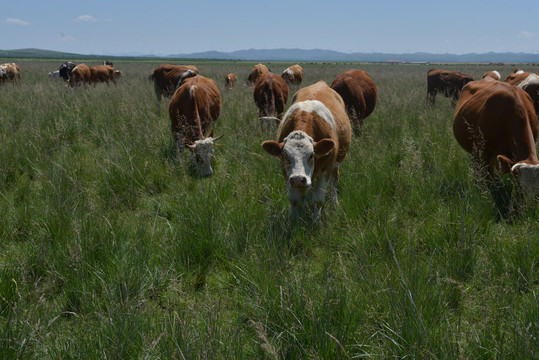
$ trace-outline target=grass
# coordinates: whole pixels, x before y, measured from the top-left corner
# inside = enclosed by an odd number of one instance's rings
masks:
[[[442,359],[539,359],[538,205],[530,204],[510,218],[501,217],[485,186],[474,177],[470,156],[453,139],[451,99],[439,97],[434,108],[425,104],[427,66],[418,65],[394,66],[379,64],[304,64],[304,86],[322,79],[329,83],[341,72],[352,67],[365,69],[377,83],[379,98],[374,113],[366,119],[361,135],[354,138],[348,157],[342,164],[338,206],[326,203],[320,225],[313,225],[308,219],[289,226],[287,193],[277,161],[262,151],[260,143],[275,136],[261,131],[251,89],[243,84],[253,63],[197,61],[201,73],[216,80],[223,99],[222,113],[214,128],[224,145],[216,148],[213,177],[201,179],[194,175],[187,156],[176,158],[166,110],[157,116],[153,88],[146,78],[160,62],[114,61],[125,75],[117,87],[102,85],[72,91],[46,77],[61,64],[54,61],[17,59],[24,77],[22,86],[0,86],[0,358],[19,359],[79,358],[90,359],[254,359],[360,359],[415,358]],[[476,65],[446,65],[479,78],[491,67]],[[230,72],[239,74],[235,91],[224,91],[224,76]],[[269,67],[278,72],[292,64],[272,62]],[[515,66],[506,65],[496,69],[506,76]]]

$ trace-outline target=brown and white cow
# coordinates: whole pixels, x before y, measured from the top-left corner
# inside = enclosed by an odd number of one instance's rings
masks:
[[[76,86],[80,86],[84,84],[90,83],[91,79],[91,75],[90,68],[85,64],[79,64],[72,69],[70,77],[68,81],[68,85],[72,88]]]
[[[377,98],[377,88],[374,82],[365,70],[350,69],[342,73],[334,79],[331,86],[343,99],[349,117],[355,132],[359,133],[364,119],[371,114],[375,107]]]
[[[284,70],[281,76],[286,82],[287,84],[292,85],[300,85],[303,79],[303,68],[298,64],[296,64]]]
[[[211,163],[214,152],[212,146],[220,137],[213,137],[213,130],[206,136],[208,130],[215,122],[220,115],[221,105],[221,97],[214,80],[190,72],[195,76],[182,79],[180,85],[171,98],[169,106],[169,115],[171,122],[171,129],[179,152],[183,151],[183,144],[191,149],[191,158],[197,172],[202,176],[207,176],[213,173]]]
[[[0,82],[3,83],[6,81],[9,81],[13,83],[13,84],[20,83],[22,80],[20,68],[16,63],[5,63],[0,65]]]
[[[271,72],[266,66],[260,63],[253,67],[247,81],[248,84],[255,84],[259,75],[263,74],[266,74],[270,72]]]
[[[96,83],[103,82],[107,83],[112,82],[116,85],[116,81],[114,68],[109,65],[99,65],[95,66],[90,66],[90,82],[94,84]]]
[[[233,89],[236,81],[237,80],[237,76],[233,73],[229,73],[225,78],[225,89],[229,91]]]
[[[164,64],[157,67],[148,79],[153,82],[157,100],[157,113],[160,114],[161,98],[163,94],[166,98],[170,98],[174,93],[178,86],[181,76],[188,70],[190,70],[197,74],[199,74],[197,67],[192,65],[172,65]]]
[[[254,88],[253,96],[258,109],[258,114],[259,118],[262,123],[262,127],[266,129],[271,129],[272,124],[279,123],[285,108],[289,93],[289,89],[285,81],[279,76],[270,72],[265,74],[261,74],[258,78]]]
[[[530,97],[526,92],[516,86],[486,78],[481,80],[468,83],[463,89],[453,120],[453,131],[458,142],[467,152],[471,153],[477,164],[487,169],[493,177],[499,168],[504,172],[510,172],[523,193],[529,196],[539,196],[539,161],[537,157],[535,141],[538,133],[536,114]]]
[[[114,72],[114,76],[116,80],[118,80],[123,76],[123,72],[120,70],[115,70]]]
[[[489,77],[495,80],[501,81],[501,76],[499,72],[495,70],[491,70],[484,73],[482,77],[483,78]]]
[[[532,100],[537,116],[539,116],[539,77],[536,73],[524,72],[520,70],[520,72],[516,72],[507,76],[505,80],[509,84],[517,86],[522,89],[529,94]]]
[[[453,107],[457,103],[461,90],[468,82],[473,81],[473,77],[469,75],[460,72],[437,69],[432,69],[428,71],[427,78],[427,99],[431,104],[435,104],[435,97],[438,92],[447,97],[452,97],[452,103]]]
[[[286,181],[291,209],[290,215],[294,219],[298,214],[298,208],[299,202],[304,200],[306,194],[311,192],[314,205],[314,221],[320,219],[321,209],[325,200],[326,187],[331,183],[330,197],[336,202],[337,198],[336,188],[339,180],[339,165],[345,159],[351,140],[351,127],[342,98],[323,81],[319,82],[299,90],[295,95],[291,106],[286,113],[277,131],[277,141],[270,140],[262,142],[262,148],[269,154],[280,158],[282,171]]]

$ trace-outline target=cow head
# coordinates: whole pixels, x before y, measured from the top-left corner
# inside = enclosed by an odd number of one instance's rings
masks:
[[[539,164],[531,164],[525,161],[523,161],[516,163],[505,156],[501,155],[498,155],[498,160],[501,166],[501,170],[505,173],[510,172],[521,192],[525,197],[531,199],[539,197]]]
[[[315,143],[312,138],[305,132],[296,130],[292,132],[286,137],[282,143],[274,141],[266,141],[262,143],[263,149],[271,155],[280,157],[284,172],[285,172],[289,189],[293,189],[298,190],[302,196],[309,190],[312,184],[312,177],[314,170],[315,158],[327,155],[335,148],[335,142],[330,139],[323,139]]]
[[[211,164],[214,153],[213,144],[217,142],[223,135],[217,137],[213,137],[213,130],[211,130],[210,134],[204,139],[193,142],[188,139],[184,139],[184,142],[190,150],[190,157],[196,170],[198,174],[204,177],[209,176],[213,174],[213,170]]]

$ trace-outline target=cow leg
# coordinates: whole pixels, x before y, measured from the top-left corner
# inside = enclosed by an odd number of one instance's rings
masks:
[[[325,201],[325,197],[327,190],[327,188],[330,178],[328,178],[326,174],[321,174],[318,179],[314,187],[312,197],[313,195],[314,209],[314,222],[318,222],[320,218],[322,208]]]
[[[338,164],[334,166],[331,176],[331,180],[330,199],[331,199],[333,203],[338,204],[337,190],[337,186],[339,181],[339,168]]]
[[[301,194],[295,189],[289,186],[288,189],[289,194],[290,210],[290,219],[293,220],[297,219],[299,214],[299,203],[302,198]]]

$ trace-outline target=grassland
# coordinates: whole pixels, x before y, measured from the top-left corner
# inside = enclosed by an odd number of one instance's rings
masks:
[[[0,359],[378,359],[399,358],[438,359],[539,359],[539,213],[536,203],[503,217],[482,184],[476,180],[469,156],[453,139],[451,100],[439,97],[434,108],[425,104],[427,65],[305,64],[304,86],[322,79],[329,83],[341,72],[352,67],[366,69],[377,84],[379,97],[375,111],[366,121],[361,135],[354,138],[348,157],[342,165],[338,206],[327,203],[318,227],[307,219],[291,226],[287,222],[288,200],[277,160],[261,151],[260,143],[275,136],[261,131],[250,87],[242,85],[253,63],[194,61],[201,73],[216,80],[223,97],[222,113],[214,128],[224,145],[216,149],[213,178],[196,178],[187,158],[175,155],[167,112],[157,115],[152,85],[146,79],[160,61],[114,62],[125,74],[117,87],[103,85],[72,91],[46,77],[61,64],[51,60],[17,60],[23,73],[22,86],[0,86]],[[479,65],[446,65],[478,78],[491,67]],[[225,92],[222,80],[229,71],[238,74],[240,83],[233,92]],[[279,73],[291,63],[269,63],[270,69]],[[515,68],[509,65],[496,67],[504,77]]]

